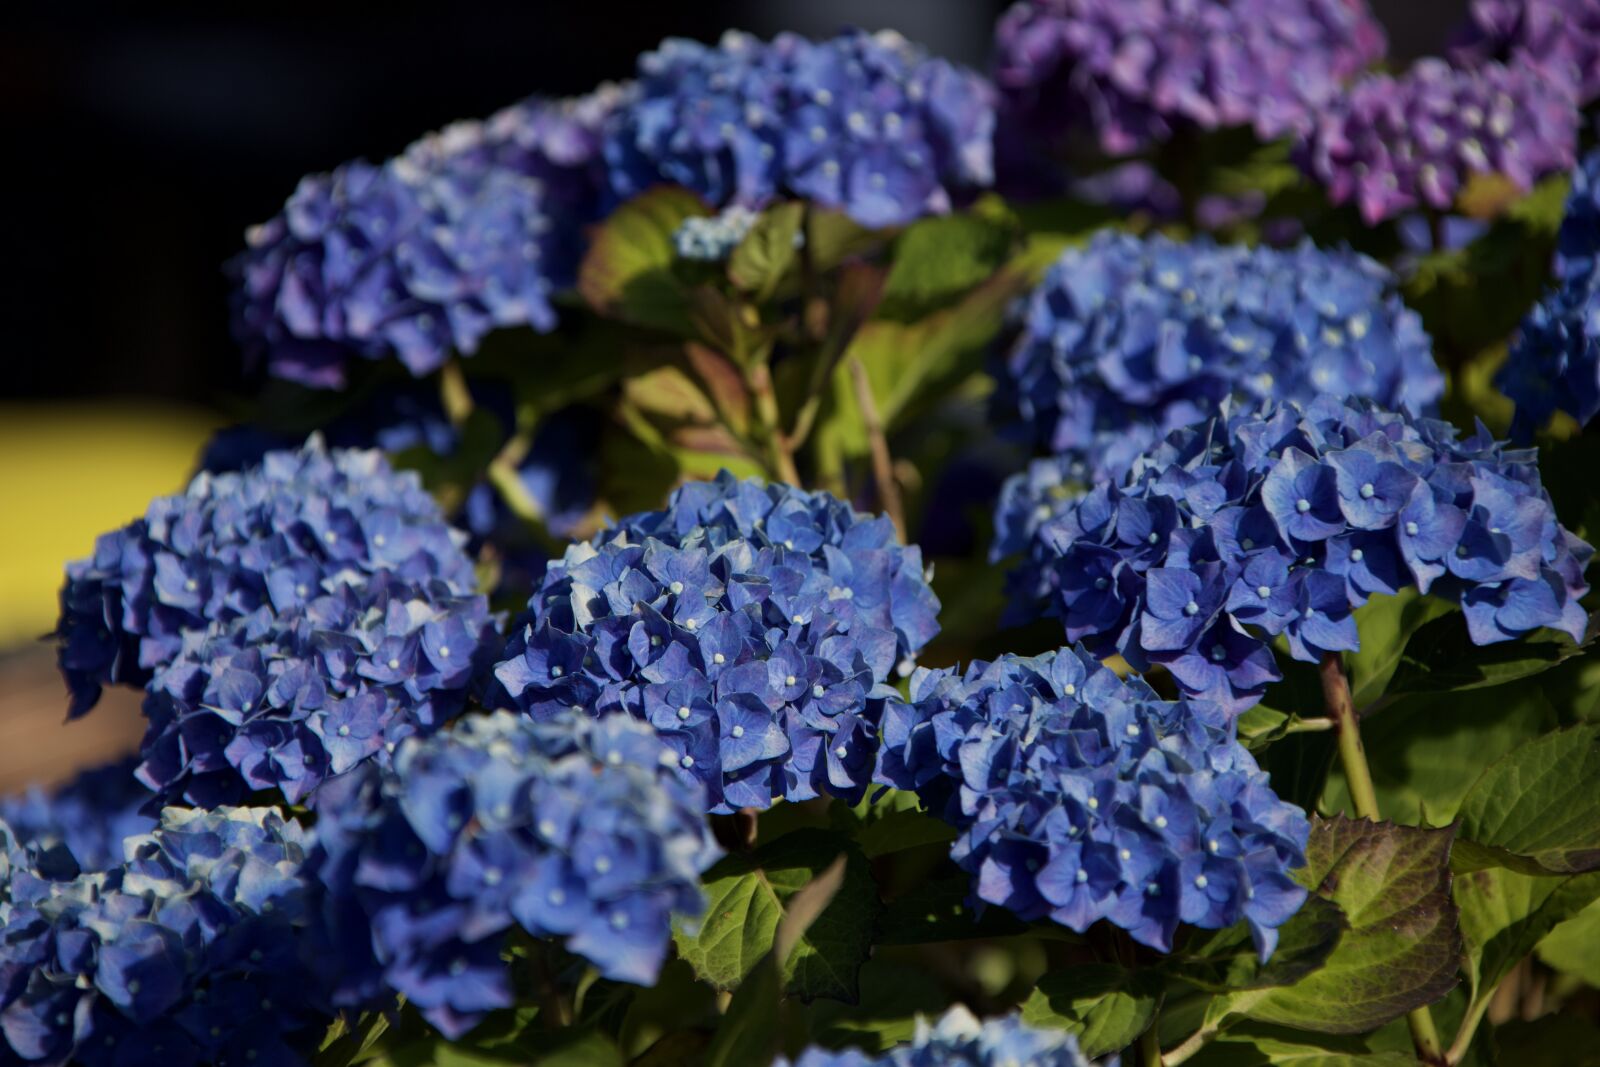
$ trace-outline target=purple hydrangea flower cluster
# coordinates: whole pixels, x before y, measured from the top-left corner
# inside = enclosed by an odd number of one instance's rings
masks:
[[[1555,268],[1555,284],[1523,320],[1496,383],[1517,404],[1511,433],[1519,440],[1529,440],[1560,409],[1584,425],[1600,413],[1600,150],[1591,152],[1573,174],[1572,187],[1560,231]]]
[[[1170,432],[1215,414],[1224,399],[1309,401],[1319,395],[1368,397],[1387,407],[1424,412],[1440,397],[1444,382],[1419,317],[1402,304],[1389,271],[1363,255],[1304,244],[1292,250],[1219,246],[1205,239],[1185,243],[1104,232],[1083,248],[1068,250],[1030,298],[1023,334],[999,374],[998,409],[1021,417],[1023,434],[1052,454],[1006,482],[997,510],[994,558],[1021,552],[1029,557],[1013,578],[1014,615],[1030,616],[1046,591],[1050,551],[1036,537],[1041,527],[1064,510],[1083,485],[1121,477],[1135,458]]]
[[[1334,204],[1353,201],[1370,224],[1419,208],[1449,209],[1472,175],[1499,174],[1526,192],[1545,175],[1573,166],[1579,117],[1564,84],[1527,67],[1489,63],[1460,69],[1438,59],[1422,59],[1401,75],[1376,74],[1363,77],[1322,111],[1301,149],[1301,164],[1324,185]]]
[[[123,840],[149,832],[157,822],[143,810],[152,799],[151,791],[135,778],[136,758],[130,757],[90,769],[54,789],[30,788],[27,792],[0,799],[0,823],[7,825],[21,844],[44,852],[61,846],[72,856],[75,867],[86,872],[104,871],[123,863]]]
[[[438,581],[454,596],[470,595],[476,586],[472,564],[459,548],[464,537],[446,525],[415,473],[394,473],[380,452],[326,450],[315,438],[301,452],[270,452],[257,467],[240,474],[198,475],[184,494],[154,500],[143,518],[99,538],[92,557],[69,565],[57,632],[60,665],[72,693],[71,715],[81,715],[94,705],[104,683],[145,685],[156,670],[173,662],[184,649],[186,636],[219,624],[271,614],[288,615],[339,586],[357,584],[382,571],[418,583]]]
[[[311,866],[327,895],[325,905],[336,938],[334,1002],[343,1006],[381,1005],[389,989],[402,994],[450,1037],[466,1032],[486,1011],[511,1005],[513,996],[500,949],[514,925],[535,936],[564,938],[567,949],[588,959],[608,978],[642,984],[653,983],[666,952],[672,916],[692,916],[704,908],[697,877],[718,856],[704,817],[705,797],[647,725],[620,714],[595,719],[570,714],[540,724],[509,712],[470,716],[434,738],[406,742],[388,769],[372,764],[330,782],[319,795],[319,850]]]
[[[637,92],[609,128],[606,149],[613,191],[626,199],[657,183],[674,183],[696,191],[717,207],[733,203],[756,208],[781,195],[793,195],[843,211],[866,227],[901,225],[928,214],[948,211],[957,199],[992,182],[993,90],[979,75],[926,55],[894,32],[849,31],[819,43],[786,33],[766,43],[746,34],[729,31],[715,47],[684,39],[669,39],[639,59]]]
[[[1243,414],[1227,408],[1211,421],[1176,432],[1135,463],[1126,481],[1095,487],[1039,533],[1051,550],[1052,613],[1061,617],[1068,637],[1102,653],[1119,652],[1138,670],[1163,664],[1186,694],[1214,700],[1233,714],[1251,706],[1280,675],[1267,642],[1281,635],[1294,658],[1315,663],[1322,655],[1360,647],[1353,611],[1372,595],[1414,587],[1461,603],[1471,640],[1480,645],[1508,640],[1542,627],[1561,629],[1581,641],[1588,620],[1579,602],[1592,549],[1559,524],[1532,452],[1506,451],[1483,430],[1463,441],[1449,424],[1385,411],[1366,401],[1320,398],[1305,406],[1290,402]]]
[[[852,1049],[834,1051],[811,1047],[796,1060],[791,1067],[1010,1067],[1025,1064],[1031,1067],[1092,1067],[1080,1053],[1075,1038],[1064,1031],[1039,1029],[1025,1024],[1018,1015],[980,1021],[963,1006],[957,1004],[932,1024],[919,1017],[912,1041],[875,1055]],[[780,1058],[777,1067],[790,1067],[790,1061]]]
[[[453,350],[469,356],[491,328],[526,325],[545,332],[556,324],[551,292],[571,283],[581,251],[582,227],[600,216],[604,204],[600,130],[625,93],[607,87],[590,96],[566,101],[529,100],[481,122],[461,122],[414,144],[397,158],[378,165],[357,161],[303,180],[279,216],[247,233],[248,249],[236,260],[235,331],[251,359],[264,362],[270,373],[314,387],[341,388],[352,358],[384,359],[394,355],[417,377],[437,369]]]
[[[1102,919],[1126,930],[1140,943],[1168,952],[1179,922],[1215,930],[1245,921],[1263,957],[1275,948],[1278,928],[1296,912],[1307,895],[1285,872],[1302,864],[1310,826],[1302,810],[1277,798],[1250,754],[1238,743],[1227,711],[1209,701],[1164,701],[1137,675],[1124,681],[1081,649],[972,664],[966,672],[920,670],[912,682],[910,703],[898,703],[887,712],[881,776],[889,785],[917,791],[927,805],[961,830],[951,856],[974,877],[974,894],[980,902],[1004,906],[1026,920],[1049,918],[1080,932]]]
[[[32,866],[14,851],[7,886],[12,898],[0,937],[0,1057],[8,1062],[95,1067],[186,1067],[224,1063],[301,1064],[317,1048],[331,1015],[318,1001],[319,982],[305,955],[316,930],[301,870],[309,844],[298,824],[269,809],[221,808],[210,812],[168,809],[154,832],[128,840],[126,860],[105,871],[87,874]]]
[[[1456,33],[1451,56],[1464,66],[1491,60],[1538,73],[1541,77],[1567,86],[1579,105],[1586,105],[1600,96],[1600,5],[1591,0],[1472,0],[1467,23]]]
[[[382,571],[360,581],[344,583],[337,576],[282,614],[267,608],[186,636],[182,652],[151,680],[143,707],[148,723],[138,777],[168,799],[203,806],[240,801],[255,790],[280,790],[291,803],[299,803],[323,781],[371,758],[385,759],[405,737],[432,732],[457,715],[485,678],[501,641],[483,596],[457,596],[444,581],[410,581]]]
[[[1029,131],[1015,139],[1050,139],[1081,130],[1094,136],[1105,153],[1123,156],[1169,138],[1176,129],[1251,126],[1265,140],[1307,128],[1315,114],[1336,96],[1342,83],[1382,56],[1386,38],[1363,0],[1233,0],[1198,4],[1187,0],[1020,0],[1005,13],[997,28],[996,80],[1003,98],[1002,121]]]
[[[724,471],[713,483],[689,483],[675,492],[665,510],[628,517],[553,563],[495,672],[515,706],[541,720],[571,709],[624,710],[654,725],[683,768],[705,783],[711,810],[765,809],[776,799],[805,800],[826,792],[855,802],[868,788],[878,748],[879,721],[892,672],[910,673],[912,657],[937,633],[938,602],[929,585],[918,548],[900,546],[888,519],[861,515],[828,494],[735,479]]]

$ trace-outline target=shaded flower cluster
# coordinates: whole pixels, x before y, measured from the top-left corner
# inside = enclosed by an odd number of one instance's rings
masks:
[[[672,916],[692,916],[704,908],[697,877],[717,856],[704,816],[705,798],[647,726],[621,714],[594,719],[570,714],[540,724],[509,712],[466,717],[444,734],[403,745],[388,769],[371,764],[332,781],[318,794],[320,850],[313,863],[336,940],[334,1001],[341,1006],[372,1006],[398,991],[448,1036],[463,1034],[485,1012],[512,1004],[512,990],[501,952],[507,932],[516,926],[535,936],[564,938],[567,950],[588,958],[606,978],[652,984],[667,950]]]
[[[654,725],[683,768],[705,783],[713,812],[768,807],[775,799],[804,800],[825,792],[858,801],[868,787],[878,745],[878,723],[893,671],[910,672],[912,658],[937,631],[937,605],[917,547],[901,547],[887,518],[862,516],[828,494],[735,479],[725,472],[712,483],[690,483],[675,492],[665,510],[628,517],[553,563],[495,671],[514,705],[539,720],[576,709],[624,710]]]
[[[21,845],[44,852],[60,846],[69,851],[77,868],[88,872],[103,871],[122,864],[124,839],[147,833],[157,824],[154,818],[143,811],[152,799],[152,794],[134,775],[138,760],[132,757],[89,769],[54,789],[30,788],[27,792],[0,799],[0,821],[7,825]]]
[[[963,1006],[957,1004],[932,1024],[919,1017],[912,1041],[875,1055],[852,1049],[837,1051],[813,1048],[803,1052],[791,1067],[1013,1067],[1025,1064],[1031,1067],[1092,1067],[1080,1053],[1075,1038],[1064,1031],[1040,1029],[1025,1024],[1018,1015],[980,1021]],[[779,1059],[779,1067],[790,1067],[789,1060]]]
[[[244,474],[198,475],[184,494],[153,500],[144,517],[99,538],[93,556],[68,566],[57,633],[60,666],[72,693],[71,715],[81,715],[94,705],[104,683],[146,685],[154,671],[173,662],[184,649],[186,636],[214,625],[297,612],[313,599],[381,572],[415,583],[439,582],[452,595],[467,596],[476,588],[472,565],[459,548],[463,537],[446,524],[415,474],[393,472],[380,452],[328,450],[315,438],[298,452],[273,452]]]
[[[326,1030],[330,1014],[318,1001],[319,980],[308,962],[315,926],[301,870],[309,843],[298,825],[270,809],[221,808],[208,812],[168,809],[154,832],[128,840],[126,861],[100,873],[79,873],[70,867],[31,866],[14,852],[8,885],[12,900],[0,939],[0,1028],[9,1062],[164,1067],[254,1063],[288,1065],[305,1062]]]
[[[148,723],[138,778],[170,800],[205,806],[241,800],[256,790],[278,790],[297,804],[329,776],[341,774],[369,758],[386,759],[406,736],[431,733],[458,714],[485,677],[501,640],[484,596],[457,596],[443,580],[411,581],[381,570],[362,581],[345,582],[336,577],[282,614],[266,608],[189,635],[180,654],[151,680],[143,707]]]
[[[730,30],[715,47],[675,37],[639,59],[637,92],[609,129],[606,151],[613,191],[624,200],[659,182],[686,186],[718,207],[734,203],[755,208],[785,194],[844,211],[866,227],[896,225],[948,209],[962,196],[992,183],[993,91],[979,75],[926,55],[896,33],[851,31],[818,43],[787,33],[767,42]]]
[[[1303,811],[1279,799],[1247,750],[1238,743],[1226,710],[1207,701],[1164,701],[1138,676],[1122,680],[1080,648],[972,664],[965,673],[919,670],[907,704],[895,704],[886,716],[881,778],[895,787],[915,790],[931,808],[960,829],[951,856],[974,877],[974,895],[982,902],[1004,906],[1028,921],[1048,917],[1081,933],[1100,919],[1125,929],[1140,943],[1168,952],[1179,922],[1216,930],[1245,920],[1263,957],[1276,946],[1277,929],[1297,911],[1307,895],[1285,872],[1302,864],[1310,826]]]
[[[1303,129],[1337,95],[1342,83],[1384,54],[1384,33],[1363,0],[1234,0],[1196,4],[1187,0],[1020,0],[1003,15],[997,28],[996,81],[1004,99],[1003,120],[1027,131],[1016,140],[1051,139],[1076,131],[1091,134],[1105,153],[1124,156],[1170,138],[1176,130],[1250,126],[1265,140]]]
[[[1592,151],[1573,174],[1572,186],[1558,240],[1554,285],[1523,320],[1496,383],[1517,405],[1511,433],[1519,440],[1528,440],[1559,410],[1570,414],[1581,426],[1600,413],[1600,152]]]
[[[1294,658],[1314,663],[1323,655],[1360,647],[1352,611],[1371,595],[1415,587],[1461,603],[1471,640],[1480,645],[1508,640],[1544,626],[1562,630],[1581,641],[1587,620],[1578,598],[1588,590],[1583,574],[1593,549],[1561,526],[1540,480],[1534,452],[1506,451],[1483,430],[1463,441],[1449,424],[1385,411],[1367,401],[1321,398],[1306,406],[1286,402],[1243,414],[1227,408],[1214,419],[1176,433],[1137,461],[1125,482],[1096,487],[1043,527],[1039,535],[1056,557],[1048,563],[1052,613],[1061,618],[1069,640],[1087,642],[1097,653],[1119,652],[1137,669],[1163,664],[1185,693],[1213,700],[1235,713],[1252,705],[1279,674],[1267,641],[1282,636]]]
[[[1020,416],[1024,436],[1052,454],[1006,482],[997,511],[994,558],[1023,551],[1029,558],[1013,580],[1015,611],[1028,616],[1043,593],[1049,553],[1036,534],[1088,484],[1123,476],[1134,459],[1167,433],[1213,415],[1224,399],[1309,401],[1319,395],[1364,397],[1415,413],[1428,410],[1443,392],[1443,380],[1419,317],[1402,304],[1389,272],[1363,255],[1306,245],[1282,250],[1101,233],[1086,247],[1065,252],[1030,299],[1023,334],[1002,368],[996,406],[1007,416]]]
[[[1581,107],[1600,97],[1600,6],[1590,0],[1472,0],[1466,24],[1456,34],[1451,53],[1456,62],[1469,65],[1490,60],[1537,72],[1543,78],[1565,84]]]
[[[1533,68],[1491,62],[1462,68],[1432,58],[1420,60],[1402,75],[1374,74],[1362,78],[1321,112],[1301,151],[1301,165],[1324,185],[1333,203],[1354,202],[1369,224],[1421,208],[1449,209],[1473,175],[1501,175],[1526,192],[1542,177],[1573,166],[1579,115],[1563,82],[1545,77]]]
[[[1086,246],[1065,251],[1029,299],[1023,335],[1004,362],[999,406],[1006,416],[1020,417],[1025,438],[1068,462],[1072,475],[1087,481],[1124,473],[1132,459],[1170,431],[1211,415],[1225,397],[1308,400],[1319,394],[1368,397],[1390,407],[1422,412],[1443,394],[1443,380],[1419,317],[1400,301],[1392,274],[1370,258],[1350,251],[1320,249],[1307,242],[1291,250],[1218,244],[1203,238],[1188,242],[1102,231]]]
[[[625,93],[605,87],[590,96],[567,101],[527,100],[481,122],[462,122],[416,142],[397,158],[378,165],[358,161],[303,179],[279,216],[248,231],[246,251],[235,261],[235,332],[252,361],[264,362],[270,373],[314,387],[341,388],[351,359],[397,359],[418,377],[438,368],[453,350],[470,356],[486,333],[497,327],[526,325],[545,332],[556,324],[550,294],[571,283],[581,251],[582,226],[600,216],[605,200],[600,148],[602,127]]]
[[[759,213],[736,203],[714,216],[691,216],[683,221],[673,236],[677,255],[682,259],[701,262],[719,262],[727,259],[749,233],[759,218]]]

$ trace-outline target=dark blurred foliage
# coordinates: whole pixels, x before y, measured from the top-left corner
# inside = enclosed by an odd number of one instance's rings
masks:
[[[729,26],[765,35],[784,29],[823,35],[843,25],[891,26],[946,56],[982,67],[1001,0],[705,0],[648,3],[593,0],[587,3],[457,4],[429,9],[273,5],[250,12],[135,13],[123,6],[72,4],[0,15],[0,142],[6,146],[0,219],[0,397],[134,395],[212,403],[244,385],[228,331],[222,263],[240,247],[245,227],[274,215],[300,176],[357,156],[385,158],[419,134],[457,118],[480,116],[532,92],[569,95],[629,74],[635,56],[670,34],[712,39]],[[1398,57],[1429,49],[1455,20],[1465,0],[1390,0],[1377,5],[1389,24]]]

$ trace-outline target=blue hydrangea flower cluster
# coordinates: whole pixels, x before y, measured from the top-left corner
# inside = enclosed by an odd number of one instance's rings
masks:
[[[607,87],[590,96],[568,101],[527,100],[482,122],[463,122],[420,140],[395,159],[376,165],[358,161],[304,179],[276,218],[249,231],[246,250],[235,262],[235,331],[249,356],[275,375],[315,387],[340,388],[346,383],[350,360],[397,358],[416,376],[434,371],[454,351],[469,356],[491,328],[526,325],[545,332],[556,324],[550,294],[571,283],[581,251],[582,227],[600,216],[604,206],[601,128],[626,93]]]
[[[1369,397],[1387,406],[1420,412],[1438,400],[1445,384],[1418,316],[1403,305],[1391,273],[1365,255],[1304,244],[1289,250],[1217,244],[1204,238],[1187,242],[1102,231],[1086,246],[1065,251],[1029,299],[1023,334],[1002,367],[1000,407],[1005,415],[1019,416],[1029,442],[1064,459],[1075,478],[1092,481],[1124,473],[1132,459],[1170,431],[1211,415],[1225,397],[1308,400],[1319,394]]]
[[[683,221],[673,236],[676,252],[680,259],[701,262],[720,262],[727,259],[749,233],[759,218],[759,213],[735,203],[714,216],[691,216]]]
[[[0,1055],[6,1062],[117,1067],[182,1067],[223,1063],[301,1064],[316,1049],[331,1015],[319,1002],[317,973],[307,961],[316,928],[302,873],[308,842],[297,823],[285,820],[273,809],[222,808],[208,812],[168,809],[158,829],[128,841],[126,861],[98,874],[34,865],[14,850],[9,880],[10,906],[0,937]]]
[[[94,705],[104,683],[142,685],[183,651],[186,635],[265,613],[288,615],[338,586],[356,584],[381,571],[415,583],[440,582],[454,597],[472,594],[476,584],[472,565],[459,548],[464,537],[446,525],[415,473],[394,473],[380,452],[327,450],[315,437],[300,452],[270,452],[258,466],[242,474],[198,475],[184,494],[155,499],[142,519],[100,537],[91,558],[69,565],[57,633],[60,664],[72,694],[71,715],[81,715]]]
[[[341,1006],[381,1005],[388,989],[401,993],[446,1035],[459,1036],[488,1011],[512,1004],[512,991],[501,954],[506,932],[516,925],[534,936],[564,938],[567,949],[588,959],[609,979],[652,984],[667,950],[672,916],[695,916],[704,908],[697,877],[718,856],[704,816],[705,797],[647,725],[620,714],[593,719],[572,713],[540,724],[509,712],[469,716],[439,736],[405,743],[388,769],[373,764],[329,782],[318,795],[319,850],[311,866],[327,895],[325,905],[336,940],[334,1001]]]
[[[1064,1031],[1038,1029],[1025,1024],[1018,1015],[980,1021],[963,1006],[957,1004],[932,1025],[919,1017],[913,1041],[875,1055],[852,1049],[837,1051],[809,1048],[793,1063],[793,1067],[1018,1067],[1093,1067],[1081,1054],[1075,1038]],[[789,1060],[779,1059],[779,1067],[790,1067]]]
[[[1579,116],[1565,81],[1546,77],[1531,67],[1491,63],[1459,68],[1439,59],[1419,60],[1402,75],[1376,74],[1363,77],[1321,111],[1300,151],[1301,165],[1323,185],[1334,204],[1354,202],[1369,225],[1420,208],[1449,209],[1473,175],[1499,174],[1526,192],[1542,177],[1572,167],[1576,150]]]
[[[1051,139],[1080,130],[1094,136],[1105,153],[1123,156],[1169,138],[1175,130],[1251,126],[1265,140],[1303,129],[1349,78],[1383,56],[1385,34],[1363,0],[1234,0],[1196,4],[1187,0],[1020,0],[1005,13],[996,30],[996,81],[1003,95],[1002,121],[1028,131],[1017,139]]]
[[[1494,59],[1510,66],[1537,71],[1541,77],[1565,84],[1579,105],[1586,105],[1600,97],[1600,7],[1591,0],[1472,0],[1467,23],[1456,32],[1451,55],[1457,62],[1470,65]]]
[[[775,799],[804,800],[826,793],[859,801],[870,782],[878,745],[879,721],[893,671],[910,672],[912,657],[937,633],[937,605],[916,546],[900,546],[888,519],[861,515],[828,494],[736,479],[725,471],[712,483],[690,483],[676,491],[663,511],[630,516],[553,563],[495,672],[514,706],[541,720],[569,709],[624,710],[656,727],[682,767],[704,782],[713,812],[767,808]]]
[[[1308,401],[1319,395],[1368,397],[1385,406],[1420,413],[1442,395],[1444,381],[1419,317],[1403,305],[1389,272],[1363,255],[1304,244],[1292,250],[1220,246],[1204,239],[1186,243],[1105,232],[1083,248],[1066,251],[1029,300],[1024,332],[1002,367],[996,407],[1007,416],[1020,416],[1025,437],[1052,454],[1006,482],[997,510],[994,558],[1025,552],[1028,558],[1012,579],[1015,617],[1029,617],[1044,594],[1050,551],[1037,540],[1040,528],[1061,512],[1085,485],[1123,476],[1134,458],[1172,431],[1215,414],[1223,399]]]
[[[151,791],[135,778],[137,760],[132,757],[86,770],[62,785],[48,790],[35,787],[21,794],[0,798],[0,823],[7,825],[22,846],[47,851],[61,845],[70,853],[78,870],[91,872],[107,870],[122,863],[124,839],[148,833],[157,822],[143,810],[152,799]]]
[[[1235,713],[1251,706],[1280,675],[1267,641],[1282,636],[1294,658],[1307,661],[1360,647],[1352,610],[1374,594],[1414,587],[1461,603],[1471,640],[1480,645],[1509,640],[1544,626],[1582,639],[1586,628],[1584,570],[1594,550],[1560,525],[1540,479],[1534,452],[1506,451],[1483,430],[1463,441],[1449,424],[1385,411],[1368,402],[1324,397],[1304,406],[1290,402],[1240,414],[1228,408],[1210,421],[1176,432],[1136,462],[1126,481],[1096,487],[1040,530],[1050,551],[1051,612],[1062,619],[1069,641],[1083,641],[1099,653],[1119,652],[1137,669],[1165,665],[1184,693],[1213,700]]]
[[[992,88],[977,74],[927,56],[896,33],[851,31],[819,43],[786,33],[766,43],[744,33],[728,32],[715,47],[673,38],[639,59],[637,91],[608,131],[606,151],[613,191],[624,200],[659,182],[686,186],[718,207],[733,203],[756,208],[781,195],[793,195],[845,212],[866,227],[900,225],[927,214],[946,212],[958,199],[992,183]]]
[[[1080,648],[1031,657],[1007,656],[958,671],[919,671],[912,682],[910,703],[897,703],[887,712],[880,776],[887,784],[917,791],[927,805],[960,830],[951,856],[974,877],[974,894],[980,902],[1004,906],[1025,920],[1048,918],[1081,932],[1102,919],[1120,927],[1141,943],[1168,952],[1179,922],[1216,930],[1244,920],[1262,956],[1271,955],[1279,927],[1297,911],[1307,895],[1285,871],[1303,864],[1310,823],[1300,809],[1279,799],[1247,750],[1239,745],[1225,709],[1207,701],[1164,701],[1137,675],[1124,681]]]
[[[137,776],[166,799],[204,806],[240,801],[256,790],[280,790],[291,803],[299,803],[329,776],[341,774],[369,758],[386,759],[405,737],[433,732],[462,711],[470,694],[479,690],[501,642],[484,596],[456,596],[444,581],[409,581],[382,570],[362,581],[345,583],[335,577],[281,614],[266,608],[188,635],[178,656],[152,678],[142,709],[148,721]]]
[[[1560,409],[1584,425],[1600,413],[1600,150],[1592,151],[1573,174],[1572,186],[1559,236],[1554,285],[1524,319],[1496,382],[1516,404],[1512,435],[1519,440],[1529,440]]]

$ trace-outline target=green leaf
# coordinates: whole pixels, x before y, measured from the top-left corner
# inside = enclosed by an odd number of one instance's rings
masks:
[[[1456,875],[1455,893],[1464,945],[1464,965],[1473,998],[1486,994],[1552,930],[1600,897],[1600,872],[1569,876],[1533,876],[1502,869],[1483,869]]]
[[[1502,685],[1544,672],[1583,650],[1566,635],[1544,630],[1520,639],[1481,647],[1471,643],[1463,615],[1454,612],[1429,622],[1413,634],[1386,690],[1391,697],[1409,693],[1451,691]]]
[[[595,1029],[579,1029],[558,1032],[552,1035],[541,1035],[539,1054],[530,1062],[535,1067],[624,1067],[625,1061],[620,1051],[610,1037]]]
[[[1027,926],[1009,912],[995,907],[985,908],[981,918],[975,915],[969,903],[972,880],[970,875],[963,873],[927,880],[891,903],[884,913],[876,941],[881,946],[926,944],[947,941],[1010,936],[1026,932]]]
[[[703,980],[722,990],[737,988],[772,949],[779,925],[799,892],[836,858],[844,856],[843,883],[835,897],[785,959],[783,988],[806,999],[823,996],[850,1001],[858,999],[858,972],[870,951],[872,930],[881,907],[865,856],[848,837],[831,831],[800,829],[746,854],[729,856],[707,871],[703,879],[709,907],[696,934],[680,930],[674,935],[680,954]]]
[[[1477,777],[1493,763],[1524,742],[1559,725],[1558,716],[1537,684],[1409,696],[1363,720],[1361,730],[1381,812],[1400,823],[1440,825],[1451,821]],[[1351,811],[1346,782],[1340,769],[1333,770],[1319,806],[1327,811]]]
[[[1269,961],[1262,962],[1243,923],[1222,930],[1198,932],[1164,964],[1167,972],[1195,986],[1220,993],[1292,985],[1324,966],[1350,925],[1340,908],[1329,900],[1313,895],[1279,931],[1279,941]]]
[[[826,914],[848,879],[849,854],[841,855],[789,897],[788,908],[773,934],[771,948],[731,998],[728,1008],[705,1056],[705,1067],[764,1067],[773,1060],[779,1039],[780,1003],[784,986],[783,973],[815,923]]]
[[[864,965],[862,973],[862,1002],[856,1006],[834,1001],[818,1001],[804,1009],[803,1018],[797,1020],[811,1041],[828,1048],[857,1047],[877,1052],[911,1039],[915,1031],[918,1015],[929,1018],[938,1016],[949,1004],[949,989],[924,965],[875,957]]]
[[[1003,264],[1015,241],[1015,230],[1003,221],[968,213],[928,217],[909,226],[895,240],[890,271],[885,285],[879,316],[901,322],[912,322],[948,306],[963,294],[993,275]]]
[[[1083,1055],[1094,1058],[1128,1047],[1152,1024],[1164,993],[1161,975],[1153,970],[1130,971],[1112,964],[1088,963],[1070,966],[1043,975],[1022,1008],[1022,1020],[1036,1027],[1066,1030],[1077,1037]]]
[[[855,833],[855,840],[865,856],[869,859],[932,844],[949,843],[957,837],[956,831],[950,824],[927,812],[914,810],[904,810],[890,813],[864,823]]]
[[[680,335],[692,333],[688,313],[689,297],[687,287],[672,273],[676,252],[672,236],[686,218],[708,214],[702,200],[685,189],[659,186],[620,206],[597,228],[579,271],[577,289],[584,298],[599,314]]]
[[[1359,1038],[1330,1035],[1310,1035],[1285,1028],[1255,1025],[1228,1031],[1186,1063],[1194,1067],[1416,1067],[1416,1058],[1412,1054],[1393,1051],[1373,1051]]]
[[[1293,873],[1298,881],[1342,909],[1350,925],[1324,966],[1293,985],[1246,992],[1223,998],[1216,1012],[1234,1011],[1258,1020],[1326,1033],[1362,1033],[1440,998],[1455,984],[1460,941],[1450,894],[1451,877],[1448,862],[1453,829],[1430,830],[1340,817],[1314,821],[1307,853],[1307,866]]]
[[[1362,649],[1344,656],[1356,708],[1361,709],[1380,698],[1399,665],[1411,637],[1426,624],[1456,609],[1449,601],[1421,594],[1414,588],[1408,588],[1393,596],[1376,596],[1355,613]]]
[[[1548,734],[1524,744],[1488,768],[1475,783],[1460,806],[1460,836],[1474,844],[1529,859],[1545,872],[1559,875],[1600,869],[1600,726],[1588,725]],[[1495,862],[1494,856],[1473,854],[1470,858],[1484,865]]]
[[[1557,971],[1579,977],[1590,986],[1600,988],[1600,902],[1595,902],[1553,928],[1537,945],[1537,954],[1543,962]]]
[[[764,302],[772,296],[797,259],[797,243],[805,206],[798,202],[788,202],[776,206],[763,213],[740,244],[734,250],[729,259],[728,276],[734,286],[751,294],[759,302]]]

